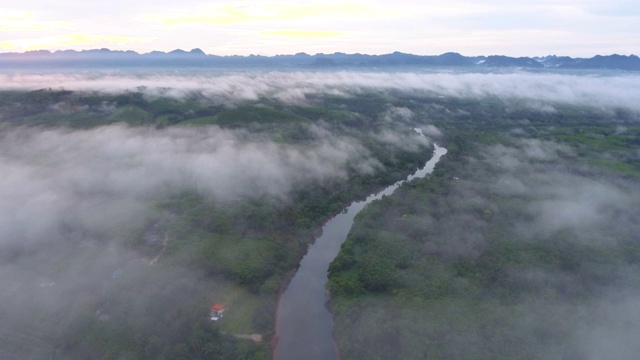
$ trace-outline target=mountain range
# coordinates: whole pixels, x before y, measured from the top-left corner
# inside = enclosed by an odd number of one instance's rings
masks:
[[[399,52],[379,55],[335,53],[331,54],[320,53],[313,55],[302,53],[287,55],[264,56],[260,55],[238,56],[222,56],[206,54],[198,48],[187,51],[178,49],[168,52],[154,51],[142,54],[132,51],[117,51],[103,48],[99,49],[78,51],[72,50],[64,50],[52,52],[47,50],[30,51],[22,53],[0,53],[0,66],[6,68],[45,67],[153,67],[176,66],[199,67],[344,67],[382,67],[405,66],[436,67],[467,67],[549,69],[607,69],[633,71],[640,71],[640,58],[635,55],[598,55],[591,58],[574,58],[566,56],[522,57],[512,57],[499,55],[483,56],[464,56],[458,53],[450,52],[439,55],[417,55]]]

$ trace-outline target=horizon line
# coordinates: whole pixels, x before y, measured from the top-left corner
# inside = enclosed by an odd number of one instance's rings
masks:
[[[447,54],[455,54],[467,57],[479,57],[502,56],[514,58],[536,58],[556,56],[559,57],[567,57],[575,59],[587,59],[599,56],[612,56],[614,55],[628,57],[639,57],[634,53],[628,54],[613,53],[607,54],[598,54],[588,57],[551,54],[541,55],[515,56],[501,54],[481,55],[465,55],[456,51],[447,51],[440,54],[418,54],[409,52],[397,51],[385,53],[369,53],[357,52],[349,53],[338,51],[331,53],[323,53],[321,52],[313,54],[303,51],[292,53],[285,53],[272,55],[256,54],[243,55],[239,54],[223,55],[212,53],[206,53],[201,48],[197,47],[190,50],[186,50],[179,48],[168,51],[154,50],[147,52],[139,52],[135,50],[116,50],[103,47],[103,48],[81,49],[83,50],[71,49],[63,49],[53,50],[47,49],[27,50],[22,52],[10,51],[4,52],[0,49],[0,55],[25,55],[39,53],[58,54],[56,53],[73,52],[77,53],[105,51],[121,53],[133,53],[139,55],[148,55],[156,53],[165,54],[177,53],[180,54],[199,54],[207,56],[228,57],[268,57],[287,56],[306,55],[310,56],[343,54],[347,55],[380,56],[398,54],[410,55],[422,57],[435,56],[439,56]]]

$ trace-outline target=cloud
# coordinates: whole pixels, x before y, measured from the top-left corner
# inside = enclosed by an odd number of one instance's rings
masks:
[[[266,196],[286,203],[289,191],[313,181],[345,177],[348,168],[363,172],[377,171],[381,166],[356,139],[338,137],[317,126],[308,127],[309,141],[300,146],[279,144],[254,134],[238,130],[226,130],[215,127],[131,128],[120,124],[84,130],[0,127],[0,249],[0,283],[4,284],[0,297],[0,344],[10,343],[13,348],[0,347],[0,357],[23,347],[25,353],[41,358],[64,344],[73,343],[79,329],[89,320],[99,324],[116,323],[120,332],[134,329],[139,336],[147,337],[157,333],[154,326],[168,320],[166,313],[181,312],[182,319],[207,318],[206,306],[212,294],[226,294],[220,287],[229,285],[225,279],[208,276],[179,262],[152,263],[151,256],[131,248],[130,241],[143,241],[159,255],[158,243],[164,238],[179,234],[155,234],[155,240],[148,236],[148,224],[161,224],[173,215],[157,210],[157,203],[185,190],[195,191],[219,205]]]
[[[303,101],[306,94],[321,93],[347,94],[351,92],[369,89],[396,90],[458,98],[474,98],[497,97],[506,101],[521,100],[531,108],[546,112],[554,112],[554,105],[563,103],[575,105],[594,106],[605,108],[624,107],[640,112],[640,78],[634,74],[612,75],[575,75],[555,73],[536,73],[520,72],[498,73],[414,72],[315,71],[295,72],[213,72],[205,70],[192,70],[177,74],[149,71],[133,75],[125,72],[111,71],[71,74],[42,72],[17,74],[8,72],[0,73],[0,89],[37,89],[55,86],[73,90],[86,90],[112,92],[135,91],[143,87],[149,95],[163,95],[181,97],[194,92],[199,92],[206,98],[224,100],[256,100],[262,97],[273,97],[293,101]],[[400,115],[389,113],[390,117]]]
[[[0,41],[0,47],[8,49],[14,49],[37,50],[45,48],[62,47],[70,47],[76,45],[93,45],[97,47],[106,47],[112,45],[117,45],[146,42],[151,42],[156,38],[150,37],[139,37],[119,36],[100,34],[67,33],[58,35],[50,36],[27,38],[13,39]]]
[[[529,217],[512,222],[513,226],[518,230],[523,239],[535,239],[552,237],[558,234],[565,234],[561,237],[567,241],[576,241],[587,244],[602,246],[617,246],[618,238],[609,236],[609,229],[615,228],[617,236],[623,238],[640,230],[637,220],[637,213],[627,211],[640,206],[640,190],[635,183],[618,179],[601,177],[596,180],[591,179],[592,170],[577,165],[573,168],[562,159],[572,155],[571,148],[556,143],[530,139],[519,140],[516,147],[507,147],[499,145],[488,148],[483,155],[483,164],[490,171],[494,171],[498,176],[494,184],[490,186],[492,192],[505,196],[525,197],[529,199],[526,211]]]
[[[326,30],[308,30],[286,29],[281,30],[275,30],[261,31],[259,35],[268,36],[284,37],[301,38],[334,38],[343,36],[345,33],[344,31]]]
[[[580,349],[591,358],[626,359],[635,357],[640,348],[634,336],[640,329],[640,294],[632,291],[623,291],[609,294],[601,301],[594,304],[588,309],[591,321],[585,326],[578,329],[574,346]]]
[[[406,107],[400,107],[390,106],[384,114],[382,115],[385,120],[389,122],[402,121],[406,121],[412,119],[414,115],[413,111]]]
[[[430,144],[429,138],[422,136],[409,136],[405,133],[400,133],[396,131],[388,130],[384,130],[377,133],[370,135],[378,141],[384,144],[388,144],[400,149],[407,151],[417,151],[421,146],[425,146]]]
[[[66,21],[51,21],[37,20],[35,14],[29,11],[1,8],[0,9],[0,31],[6,32],[11,31],[51,31],[61,29],[67,29],[71,28],[71,23]]]
[[[166,26],[205,24],[210,25],[224,25],[271,22],[280,22],[313,21],[319,19],[326,19],[347,18],[351,20],[362,17],[389,16],[389,10],[382,7],[360,2],[316,2],[292,3],[260,1],[261,2],[223,3],[215,6],[199,7],[194,10],[173,10],[162,13],[149,14],[143,18],[148,21],[161,23]]]
[[[0,181],[0,195],[3,199],[0,209],[0,244],[7,242],[34,243],[53,238],[68,224],[98,232],[107,232],[106,227],[113,228],[122,227],[131,218],[145,214],[151,201],[182,189],[193,189],[220,201],[231,201],[248,197],[273,196],[284,199],[293,187],[313,180],[344,176],[346,167],[354,161],[375,168],[377,162],[369,157],[367,150],[354,140],[335,137],[320,128],[312,128],[311,133],[315,138],[310,145],[302,147],[287,147],[238,131],[225,130],[218,128],[173,128],[162,130],[115,125],[86,130],[3,129],[0,133],[0,169],[4,175]],[[108,226],[101,220],[109,218]]]
[[[497,145],[486,147],[465,160],[465,164],[452,173],[451,186],[445,201],[438,200],[433,206],[437,215],[437,221],[426,214],[427,222],[434,221],[437,239],[425,245],[426,252],[458,257],[473,257],[478,255],[487,243],[487,235],[492,226],[502,227],[511,234],[506,237],[514,242],[532,244],[542,241],[561,241],[577,246],[595,247],[609,249],[617,248],[640,232],[640,213],[630,210],[640,208],[640,187],[634,182],[614,177],[598,176],[594,169],[576,164],[572,160],[575,156],[569,147],[554,142],[531,139],[519,139],[511,142],[509,146]]]
[[[432,125],[426,125],[421,127],[421,130],[423,134],[429,137],[434,138],[438,138],[442,136],[442,132],[436,126]]]
[[[306,182],[344,176],[349,165],[368,173],[380,166],[357,141],[339,137],[316,125],[308,129],[313,139],[304,146],[285,146],[243,131],[208,128],[173,127],[160,130],[115,125],[83,130],[0,127],[0,274],[0,281],[4,286],[0,300],[0,317],[24,324],[24,319],[34,312],[54,313],[66,303],[78,301],[75,294],[82,293],[82,299],[90,299],[89,293],[102,294],[118,266],[135,255],[114,243],[113,238],[150,214],[154,201],[186,187],[223,202],[265,195],[286,199],[289,190]],[[212,101],[253,100],[271,96],[287,102],[303,102],[309,93],[347,94],[368,89],[391,89],[449,97],[520,99],[545,112],[547,102],[609,107],[624,106],[638,112],[637,96],[640,92],[636,76],[583,76],[521,73],[499,74],[332,72],[267,72],[222,74],[199,71],[178,75],[149,72],[138,76],[119,72],[62,74],[57,73],[1,74],[2,88],[34,89],[55,86],[76,90],[115,92],[142,89],[149,96],[165,95],[183,97],[196,91]],[[522,140],[509,147],[500,145],[483,150],[465,171],[476,171],[490,183],[476,184],[464,178],[454,183],[443,212],[446,216],[423,221],[447,234],[445,242],[425,244],[425,253],[441,253],[447,256],[473,257],[481,253],[488,216],[504,216],[485,194],[493,192],[504,198],[527,196],[526,219],[513,219],[513,225],[525,241],[563,231],[590,245],[613,240],[605,233],[610,227],[631,237],[640,232],[636,213],[627,210],[640,208],[640,188],[623,180],[594,183],[570,168],[555,164],[557,160],[572,154],[569,148],[555,143],[536,140]],[[155,273],[147,270],[144,275],[157,276],[155,283],[142,276],[128,282],[142,287],[147,295],[141,299],[153,301],[149,287],[162,281],[194,277],[194,273],[167,274],[162,268]],[[381,117],[392,123],[414,121],[420,115],[406,107],[388,107]],[[383,131],[371,135],[379,141],[395,145],[413,145],[393,132]],[[593,343],[592,353],[601,354],[616,345],[615,338]],[[584,334],[587,339],[611,332],[607,325]],[[421,127],[425,135],[439,136],[442,132],[432,124]],[[543,282],[547,273],[515,274]],[[622,309],[637,310],[637,299],[631,299]],[[44,316],[33,318],[53,322],[60,319]],[[55,277],[46,268],[62,268]],[[14,326],[0,326],[0,339],[5,331]],[[622,318],[616,313],[614,331]],[[72,254],[75,261],[62,262]],[[605,320],[610,317],[599,306]],[[102,104],[108,112],[111,104]],[[558,275],[556,282],[566,281]]]

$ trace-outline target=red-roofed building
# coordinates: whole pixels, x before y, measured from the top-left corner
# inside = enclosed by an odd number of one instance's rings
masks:
[[[215,303],[211,308],[211,320],[216,321],[223,316],[223,314],[225,310],[225,308],[224,304],[219,303]]]

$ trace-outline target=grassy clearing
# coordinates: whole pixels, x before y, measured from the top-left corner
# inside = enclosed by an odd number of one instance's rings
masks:
[[[590,159],[590,163],[598,167],[603,168],[609,171],[612,171],[618,174],[625,176],[631,177],[636,179],[640,179],[640,169],[639,164],[630,164],[621,162],[616,160],[606,159]]]
[[[223,294],[214,294],[214,300],[225,304],[226,311],[223,318],[218,321],[219,329],[226,332],[236,334],[250,334],[258,332],[253,325],[253,321],[254,315],[257,311],[261,311],[261,301],[259,297],[251,293],[239,286],[235,285],[225,289]],[[217,295],[221,296],[218,299]]]
[[[110,121],[118,122],[120,121],[128,123],[134,125],[139,125],[151,122],[153,118],[152,114],[138,107],[133,105],[122,107],[115,111],[109,118]]]
[[[180,124],[183,125],[201,125],[199,126],[217,124],[218,122],[218,117],[216,116],[204,116],[206,117],[201,117],[185,121]]]
[[[260,123],[272,123],[289,122],[308,121],[308,120],[292,113],[278,110],[261,106],[242,106],[244,107],[228,108],[218,114],[217,123],[221,125],[232,126],[245,126],[249,123],[255,122]]]

